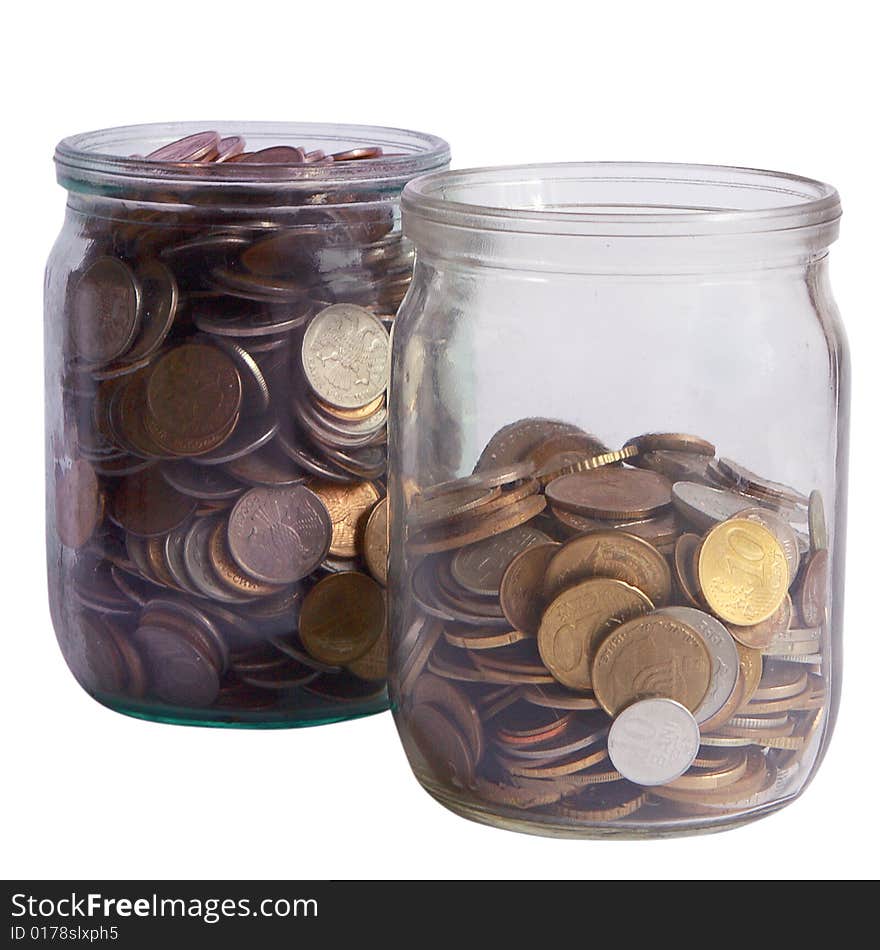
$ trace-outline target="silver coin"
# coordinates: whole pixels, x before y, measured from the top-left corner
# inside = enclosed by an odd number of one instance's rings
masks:
[[[166,535],[164,543],[164,554],[166,565],[174,580],[184,591],[196,596],[202,596],[201,592],[195,587],[187,569],[184,556],[184,547],[185,539],[190,527],[189,523],[185,523],[171,531]]]
[[[383,324],[368,309],[352,304],[335,304],[319,312],[310,323],[304,335],[302,349],[302,364],[307,381],[315,393],[326,402],[340,408],[356,408],[367,405],[387,389],[390,366],[390,337]]]
[[[242,383],[243,391],[242,411],[246,414],[263,413],[269,409],[270,403],[270,392],[268,384],[259,365],[252,355],[242,346],[232,340],[220,335],[214,335],[212,341],[226,351],[233,359],[239,371]]]
[[[209,639],[213,646],[219,666],[219,673],[225,672],[229,666],[229,650],[226,642],[218,628],[213,622],[202,610],[182,599],[173,597],[161,596],[153,599],[144,606],[145,613],[152,609],[168,611],[181,614],[190,621],[196,624]]]
[[[508,566],[515,557],[529,548],[550,542],[551,538],[543,532],[528,525],[522,525],[459,549],[451,561],[451,572],[454,579],[466,589],[478,595],[497,597],[503,576]]]
[[[734,491],[715,488],[689,481],[674,482],[672,489],[673,506],[682,514],[700,528],[707,529],[718,523],[728,520],[743,510],[755,507],[755,498],[746,497]]]
[[[216,524],[216,518],[204,517],[196,520],[188,530],[184,543],[184,558],[189,577],[194,585],[204,596],[222,603],[235,604],[243,604],[248,602],[249,598],[239,597],[227,591],[216,577],[210,562],[208,547],[210,536]]]
[[[740,660],[735,641],[724,625],[714,617],[696,608],[680,606],[662,607],[657,613],[668,615],[686,624],[702,639],[710,655],[712,663],[710,683],[705,696],[693,714],[698,723],[706,722],[716,715],[730,698],[736,686],[739,675]]]
[[[353,475],[333,464],[318,457],[309,448],[298,441],[296,435],[282,429],[277,436],[277,444],[284,454],[304,470],[334,483],[349,484],[357,480]]]
[[[785,521],[771,512],[759,507],[751,507],[738,512],[734,517],[738,519],[748,520],[759,524],[768,529],[776,538],[783,550],[789,571],[789,587],[793,582],[797,575],[800,563],[800,552],[797,536],[793,528]]]
[[[258,449],[270,441],[278,431],[279,423],[273,414],[267,412],[257,418],[250,419],[245,422],[240,420],[230,436],[217,448],[194,458],[194,462],[201,466],[212,466],[230,462]]]
[[[187,460],[177,460],[162,464],[161,472],[163,478],[174,488],[182,494],[206,501],[222,501],[234,498],[244,490],[244,486],[221,470],[206,466],[198,466]]]
[[[823,498],[821,492],[817,489],[812,491],[809,497],[808,513],[809,535],[809,548],[814,551],[825,549],[828,545],[828,540]]]
[[[608,751],[612,764],[623,777],[639,785],[646,786],[664,785],[673,781],[689,769],[697,755],[700,745],[700,731],[696,720],[686,707],[669,698],[650,698],[636,702],[625,709],[613,720],[608,736]]]

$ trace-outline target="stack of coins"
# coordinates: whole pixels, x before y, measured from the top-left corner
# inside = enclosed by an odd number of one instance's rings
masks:
[[[259,215],[227,225],[206,223],[200,213],[132,212],[132,219],[86,218],[87,254],[68,284],[64,311],[63,430],[56,436],[55,519],[67,595],[59,624],[62,649],[79,681],[101,698],[147,712],[166,706],[184,718],[219,720],[328,717],[357,703],[382,703],[387,660],[384,592],[387,550],[385,393],[389,374],[389,324],[410,278],[412,252],[403,243],[390,205],[337,198],[317,186],[297,197],[304,206],[274,222]],[[375,160],[381,149],[354,149],[332,155],[282,145],[248,153],[244,139],[203,132],[163,147],[145,158],[153,162],[223,162],[305,164]]]
[[[779,800],[799,790],[826,710],[828,553],[822,498],[766,479],[723,456],[704,438],[680,433],[645,433],[612,451],[589,433],[557,420],[529,418],[505,426],[488,443],[471,475],[426,488],[407,488],[406,555],[411,574],[402,635],[395,638],[395,674],[403,739],[427,788],[455,808],[560,826],[721,818]]]

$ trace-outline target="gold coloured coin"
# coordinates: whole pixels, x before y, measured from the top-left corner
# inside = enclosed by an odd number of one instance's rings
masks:
[[[710,683],[712,662],[702,638],[684,622],[658,612],[630,620],[611,632],[598,647],[592,667],[592,681],[595,695],[606,712],[613,716],[636,700],[652,697],[663,697],[675,700],[693,712],[703,700]]]
[[[605,529],[579,536],[567,542],[556,553],[548,565],[544,585],[544,595],[550,600],[567,587],[591,577],[605,577],[619,580],[639,589],[656,607],[667,603],[671,593],[671,575],[667,561],[649,542],[622,531]]]
[[[320,662],[341,666],[350,664],[368,652],[383,633],[386,620],[385,600],[382,588],[366,575],[356,572],[341,572],[326,576],[311,588],[303,601],[299,622],[300,637],[308,653]]]
[[[788,569],[784,553],[779,542],[768,529],[752,521],[735,519],[720,523],[709,532],[700,550],[698,569],[699,581],[703,596],[711,610],[722,619],[739,626],[753,626],[768,618],[779,609],[788,589]]]
[[[570,688],[584,691],[591,688],[591,661],[600,640],[612,627],[652,610],[653,605],[648,597],[635,587],[618,580],[607,578],[593,578],[581,582],[558,595],[545,610],[539,627],[537,642],[541,659],[557,681]]]
[[[388,499],[387,495],[374,505],[368,517],[364,528],[363,547],[363,559],[372,576],[384,586],[387,585],[389,539],[388,534]]]
[[[793,604],[790,595],[786,592],[780,605],[770,617],[756,624],[749,626],[741,626],[730,623],[726,626],[733,637],[741,644],[753,649],[765,649],[777,638],[785,633],[789,629],[792,619]]]
[[[361,540],[369,514],[380,498],[380,494],[373,482],[365,481],[345,485],[314,478],[305,483],[307,487],[319,497],[326,507],[332,521],[332,532],[329,554],[335,557],[346,558],[355,558],[361,550]]]

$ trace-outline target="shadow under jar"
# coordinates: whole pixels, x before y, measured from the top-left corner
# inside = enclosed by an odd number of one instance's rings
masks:
[[[416,248],[415,277],[395,322],[389,431],[391,694],[396,723],[417,779],[440,803],[471,819],[519,831],[566,837],[668,835],[722,829],[767,814],[798,796],[815,772],[834,724],[840,686],[849,369],[845,339],[828,283],[827,248],[838,234],[839,199],[832,187],[795,176],[737,168],[603,163],[502,168],[430,174],[407,186],[403,198],[404,231]]]
[[[66,220],[48,263],[45,292],[47,436],[47,552],[51,613],[64,658],[83,687],[106,706],[142,718],[203,725],[290,726],[340,720],[387,709],[385,430],[390,323],[411,278],[412,250],[400,232],[399,192],[413,176],[448,165],[448,148],[440,138],[396,129],[292,123],[216,123],[135,126],[79,135],[59,143],[55,156],[59,181],[68,191]]]

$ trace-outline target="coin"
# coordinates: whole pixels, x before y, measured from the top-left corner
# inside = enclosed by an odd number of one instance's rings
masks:
[[[640,591],[621,581],[607,578],[594,578],[583,581],[564,591],[551,601],[543,614],[538,633],[538,648],[543,661],[558,682],[575,689],[588,690],[592,682],[591,668],[593,657],[601,639],[612,628],[652,609],[651,601]]]
[[[610,633],[597,648],[592,668],[593,689],[601,705],[610,715],[614,715],[630,703],[643,698],[662,697],[676,700],[692,712],[700,706],[710,685],[712,665],[710,656],[703,641],[690,626],[674,618],[656,612],[629,620]]]
[[[234,592],[254,596],[263,596],[277,592],[278,587],[253,578],[242,571],[232,558],[226,538],[227,526],[222,520],[218,520],[209,537],[208,544],[208,553],[217,578]]]
[[[146,155],[146,160],[154,162],[198,162],[218,153],[218,147],[221,140],[219,134],[213,131],[205,131],[189,135],[160,147]]]
[[[379,500],[380,494],[376,487],[369,481],[355,483],[351,485],[340,485],[311,478],[307,483],[307,487],[321,500],[329,513],[332,525],[332,531],[329,553],[335,557],[354,558],[362,548],[362,538],[369,512]]]
[[[828,541],[823,499],[820,490],[813,490],[809,496],[808,509],[808,518],[810,537],[810,547],[813,552],[826,549],[828,545]]]
[[[508,564],[503,574],[499,590],[499,600],[505,616],[515,629],[534,636],[538,633],[543,611],[543,589],[545,572],[550,561],[560,546],[557,542],[548,541],[527,548],[515,556]]]
[[[479,762],[483,755],[484,745],[483,727],[476,707],[466,692],[447,680],[429,673],[419,678],[413,691],[411,700],[415,705],[430,704],[444,711],[450,720],[455,723],[466,740],[474,762]]]
[[[363,555],[365,563],[371,575],[384,586],[388,583],[388,550],[389,546],[388,529],[388,501],[386,496],[374,505],[367,518],[364,529],[363,548]]]
[[[575,425],[557,420],[536,417],[522,419],[503,427],[488,442],[475,466],[474,473],[524,460],[532,449],[553,437],[563,434],[581,433],[580,429]],[[607,447],[596,440],[594,448],[596,454],[607,451]]]
[[[388,675],[389,647],[389,640],[386,628],[370,649],[363,655],[348,663],[347,670],[361,679],[373,682],[384,682]]]
[[[788,569],[788,574],[790,583],[794,580],[798,572],[800,561],[800,555],[797,537],[791,526],[773,513],[761,508],[748,508],[737,513],[734,517],[753,521],[762,525],[770,531],[781,545],[784,553]]]
[[[440,780],[456,786],[467,787],[472,783],[474,771],[473,756],[462,733],[449,718],[441,707],[428,703],[416,706],[411,713],[409,725],[412,735],[431,768]]]
[[[730,699],[736,687],[739,676],[740,657],[733,638],[723,624],[707,613],[690,607],[673,606],[663,608],[658,612],[675,618],[685,623],[701,637],[709,653],[712,665],[710,684],[705,696],[693,714],[697,722],[701,724],[715,717]]]
[[[710,528],[716,524],[734,517],[738,512],[754,507],[754,499],[729,491],[687,481],[674,482],[672,489],[672,501],[677,510],[692,523],[702,530]]]
[[[668,564],[661,554],[648,542],[620,530],[599,530],[574,538],[559,549],[548,564],[544,582],[544,594],[549,600],[566,588],[588,577],[608,577],[623,581],[643,592],[652,603],[659,605],[668,601],[671,591],[671,576]]]
[[[119,479],[113,490],[111,498],[111,510],[113,519],[126,530],[136,535],[147,537],[157,535],[164,535],[188,519],[197,506],[195,500],[177,491],[168,484],[157,469],[151,468]]]
[[[782,547],[771,532],[761,525],[748,520],[734,519],[719,524],[709,532],[700,550],[698,572],[701,590],[710,608],[721,618],[739,626],[750,626],[768,618],[778,609],[788,589],[788,569]]]
[[[684,481],[702,483],[707,480],[707,469],[712,456],[680,451],[658,450],[639,453],[633,460],[631,464],[658,472],[668,478],[671,482]]]
[[[149,260],[139,266],[137,276],[142,296],[141,321],[139,331],[130,348],[125,354],[125,361],[129,365],[151,356],[159,349],[169,333],[176,319],[179,295],[177,281],[171,269],[157,260]]]
[[[686,533],[680,536],[675,544],[673,561],[678,587],[688,603],[694,607],[700,608],[702,604],[699,595],[699,586],[694,570],[694,560],[702,543],[702,539],[697,535]]]
[[[786,503],[796,505],[808,505],[808,498],[789,486],[762,478],[729,458],[718,458],[718,465],[721,471],[736,484],[743,487],[747,491],[765,497],[778,499]]]
[[[75,549],[83,547],[91,537],[101,518],[102,512],[102,500],[96,475],[91,465],[85,459],[76,459],[68,470],[57,476],[55,488],[55,513],[57,534],[62,544]]]
[[[527,525],[521,525],[459,549],[451,562],[451,571],[455,580],[469,591],[484,596],[498,596],[502,579],[508,566],[517,555],[535,546],[545,544],[551,540],[545,533]]]
[[[716,453],[716,448],[711,442],[698,436],[684,433],[648,433],[629,440],[624,444],[629,445],[635,445],[641,453],[656,451],[671,451],[709,456],[714,457]]]
[[[809,626],[818,626],[826,621],[826,609],[829,557],[827,548],[820,548],[811,554],[805,565],[798,592],[798,608],[803,622]]]
[[[332,535],[332,522],[325,506],[313,492],[300,484],[285,488],[252,488],[238,499],[229,516],[228,541],[231,554],[242,570],[254,578],[272,584],[284,584],[299,580],[313,571],[329,552]]]
[[[73,347],[79,356],[91,363],[104,364],[122,355],[130,346],[138,328],[141,304],[141,290],[131,269],[123,262],[115,258],[101,257],[91,263],[78,279],[71,294],[69,306],[69,330]]]
[[[318,396],[327,403],[344,408],[355,408],[376,399],[387,388],[389,369],[389,342],[388,333],[377,318],[364,308],[351,304],[336,304],[318,313],[308,326],[303,342],[303,368],[309,384]]]
[[[241,403],[242,391],[241,379],[231,359],[215,347],[199,344],[185,344],[174,348],[157,362],[151,371],[146,386],[147,414],[145,420],[147,429],[159,446],[174,455],[199,455],[209,451],[223,442],[235,420]]]
[[[355,572],[342,572],[324,577],[309,591],[303,602],[299,620],[300,636],[309,654],[322,662],[346,666],[366,654],[381,636],[385,626],[385,604],[382,588],[366,575]]]
[[[219,692],[219,677],[216,669],[205,654],[190,640],[164,627],[140,625],[133,635],[133,641],[143,657],[147,672],[150,692],[162,701],[172,706],[196,707],[212,705]]]
[[[740,626],[728,623],[727,628],[737,641],[745,646],[757,649],[765,649],[777,638],[790,628],[793,610],[791,597],[786,593],[779,607],[770,617],[756,624],[748,626]]]
[[[604,467],[591,471],[561,476],[548,484],[545,490],[548,499],[560,507],[583,515],[612,520],[624,518],[647,517],[659,512],[671,504],[671,483],[663,476],[647,470]]]
[[[668,698],[650,698],[634,702],[615,717],[608,735],[608,754],[614,766],[623,777],[641,786],[667,785],[687,772],[696,757],[700,744],[700,731],[695,718],[683,705]]]

